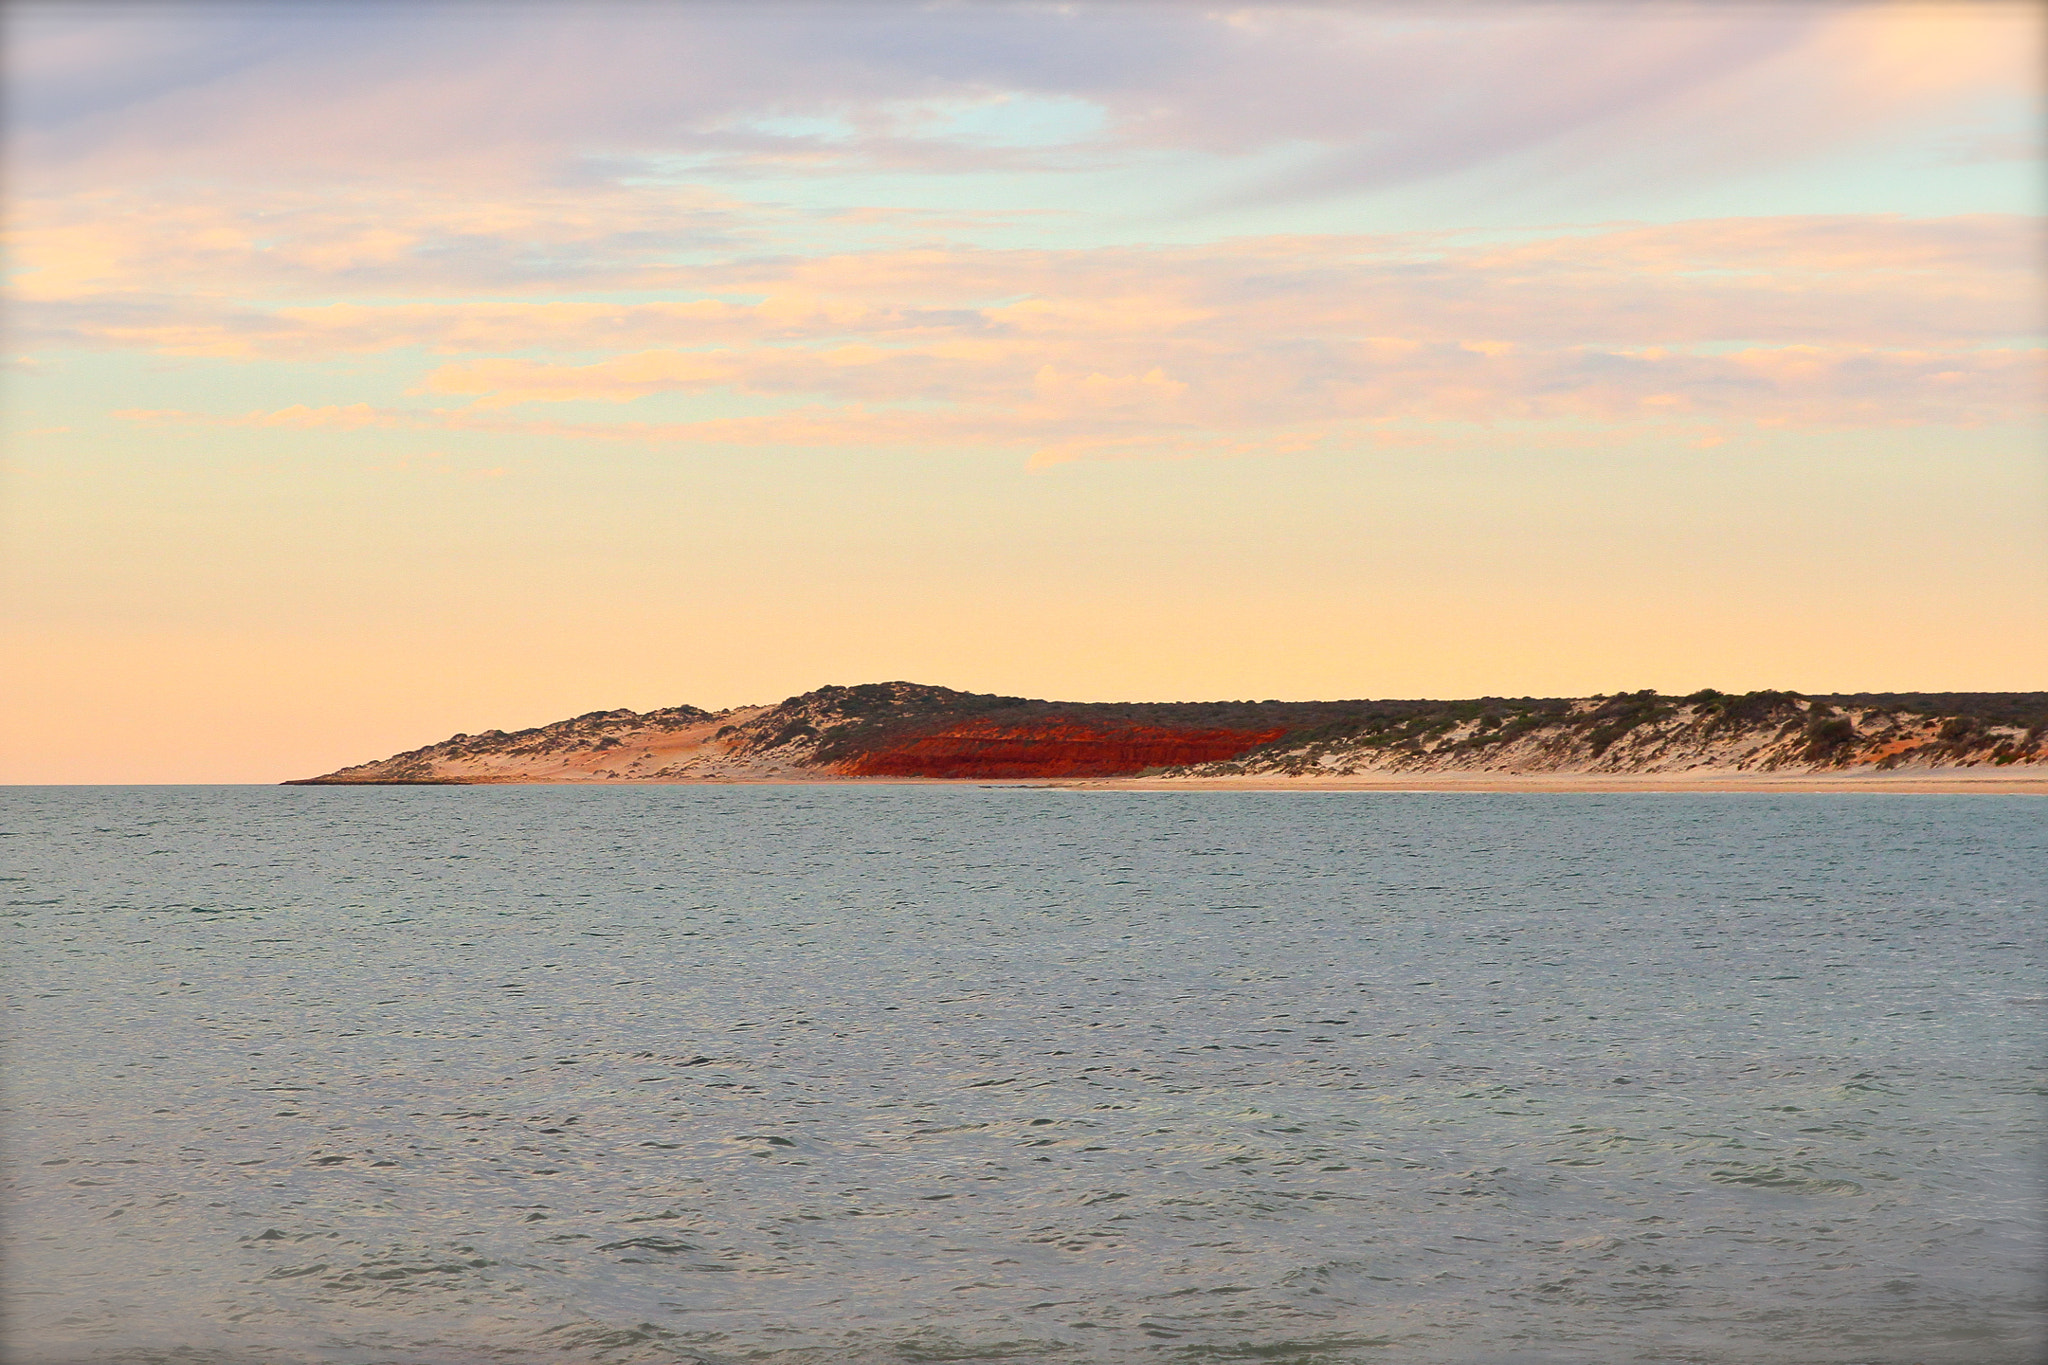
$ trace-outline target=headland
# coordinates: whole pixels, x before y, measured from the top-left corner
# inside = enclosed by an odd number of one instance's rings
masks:
[[[1135,790],[1900,791],[2048,793],[2048,692],[1802,694],[1783,690],[1725,694],[1709,689],[1680,697],[1641,691],[1577,698],[1069,703],[891,682],[821,688],[776,703],[709,711],[694,707],[594,712],[530,729],[466,734],[290,785],[648,784],[762,782],[1021,782]]]

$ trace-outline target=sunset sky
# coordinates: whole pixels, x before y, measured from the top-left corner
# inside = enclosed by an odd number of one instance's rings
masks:
[[[181,4],[8,6],[5,562],[9,668],[5,782],[274,782],[485,728],[513,729],[596,709],[765,702],[822,684],[898,679],[1074,700],[1570,695],[1642,689],[2048,689],[2048,475],[2042,458],[2041,19],[2029,4],[1386,5],[1212,8],[1194,4]]]

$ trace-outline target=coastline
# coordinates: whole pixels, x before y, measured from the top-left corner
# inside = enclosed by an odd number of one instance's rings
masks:
[[[1880,774],[1747,773],[1681,774],[1521,773],[1432,774],[1330,777],[1213,777],[1094,779],[1043,784],[1081,789],[1166,792],[1181,791],[1531,792],[1559,794],[1637,792],[1698,793],[1747,793],[2048,795],[2048,774],[1964,770],[1940,773]]]
[[[879,781],[1041,785],[1085,790],[1906,792],[2048,794],[2048,693],[1844,694],[1829,698],[1771,691],[1667,697],[1647,692],[1567,699],[1351,702],[1061,703],[900,682],[827,686],[774,703],[712,711],[690,706],[599,711],[513,732],[466,733],[379,759],[292,781],[290,785],[703,784]]]
[[[1693,774],[1541,773],[1430,773],[1332,777],[1290,776],[1030,778],[949,778],[832,776],[727,776],[696,778],[579,778],[566,781],[509,777],[443,778],[420,781],[290,782],[281,785],[334,786],[498,786],[515,785],[591,787],[895,785],[928,786],[1014,787],[1063,790],[1174,793],[1229,792],[1519,792],[1556,794],[1645,792],[1686,793],[1927,794],[2048,796],[2048,772],[1961,769],[1941,772],[1831,774],[1727,772]]]

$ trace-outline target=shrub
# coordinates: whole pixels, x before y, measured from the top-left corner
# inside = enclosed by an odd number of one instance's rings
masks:
[[[1712,729],[1748,727],[1779,720],[1789,714],[1796,715],[1798,694],[1771,690],[1751,691],[1739,697],[1723,696],[1713,701],[1702,703]]]
[[[1618,694],[1581,718],[1580,723],[1592,727],[1588,736],[1593,756],[1598,757],[1615,742],[1640,725],[1660,720],[1672,714],[1673,708],[1662,701],[1653,690],[1646,689],[1634,694]]]
[[[1842,749],[1853,743],[1857,736],[1854,724],[1846,717],[1818,713],[1806,724],[1804,757],[1812,761],[1823,761],[1837,756]]]

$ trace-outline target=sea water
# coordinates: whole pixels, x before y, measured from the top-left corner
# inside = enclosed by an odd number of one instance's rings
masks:
[[[2023,796],[1127,793],[1015,787],[827,786],[19,789],[7,793],[6,1346],[15,1365],[107,1361],[211,1365],[745,1362],[1864,1362],[1988,1365],[2041,1358],[2048,806]]]

